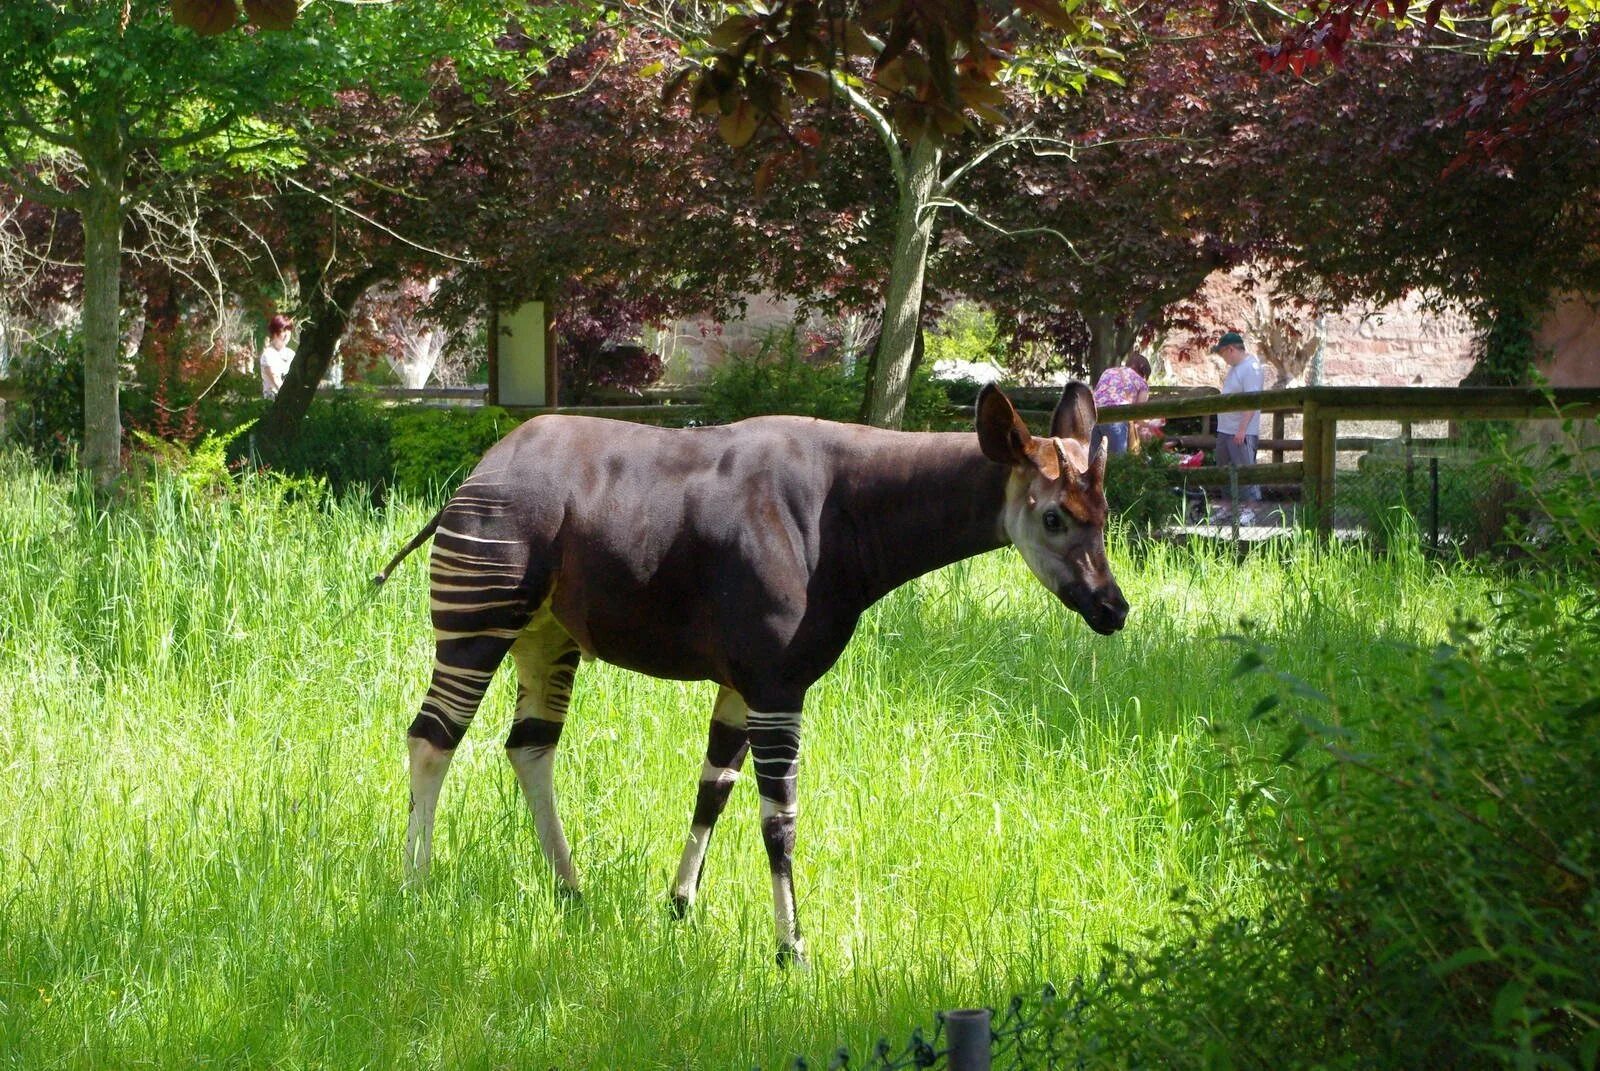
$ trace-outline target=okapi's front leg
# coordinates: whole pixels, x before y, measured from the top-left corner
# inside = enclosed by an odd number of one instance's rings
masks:
[[[749,748],[747,725],[748,708],[737,692],[724,686],[719,690],[711,721],[707,748],[698,786],[691,826],[677,873],[671,901],[677,917],[684,917],[695,900],[701,879],[710,838],[739,774]]]
[[[773,893],[778,965],[804,962],[803,944],[796,915],[792,865],[797,813],[797,783],[801,713],[760,713],[752,710],[748,716],[749,739],[759,793],[762,836],[769,861]]]
[[[532,624],[510,649],[518,672],[518,697],[513,723],[506,742],[507,754],[532,815],[543,856],[560,882],[561,892],[575,896],[579,893],[579,881],[557,809],[553,778],[553,758],[564,724],[581,655],[578,646],[551,617]]]

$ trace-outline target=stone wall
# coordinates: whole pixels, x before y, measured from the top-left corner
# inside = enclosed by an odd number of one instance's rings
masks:
[[[1536,342],[1550,353],[1550,358],[1541,365],[1541,370],[1553,387],[1600,387],[1600,297],[1569,294],[1559,299],[1536,333]]]
[[[1327,315],[1320,382],[1330,385],[1455,386],[1471,370],[1474,332],[1471,321],[1459,312],[1428,310],[1419,298],[1379,307],[1355,306]],[[1226,370],[1221,359],[1210,353],[1210,346],[1224,329],[1242,330],[1252,342],[1251,326],[1265,315],[1297,317],[1306,331],[1314,328],[1311,318],[1289,307],[1263,308],[1261,299],[1250,293],[1239,275],[1219,273],[1206,282],[1201,303],[1208,310],[1201,333],[1173,332],[1157,348],[1157,381],[1183,386],[1220,385]],[[664,332],[660,344],[668,363],[668,381],[696,382],[731,353],[753,351],[767,332],[796,322],[797,309],[791,301],[756,295],[750,297],[743,317],[716,324],[708,320],[681,321]],[[1555,386],[1600,386],[1600,299],[1570,294],[1559,301],[1540,328],[1536,341],[1553,355],[1541,370]],[[1288,385],[1302,385],[1306,375],[1293,376]],[[817,327],[809,321],[801,329]]]
[[[1319,382],[1325,385],[1370,386],[1455,386],[1471,370],[1474,331],[1470,320],[1461,313],[1429,311],[1419,299],[1412,299],[1380,307],[1353,306],[1323,317],[1325,336]],[[1209,349],[1223,330],[1242,330],[1252,351],[1252,329],[1269,317],[1285,317],[1306,333],[1316,330],[1312,316],[1286,303],[1274,304],[1248,290],[1241,274],[1216,273],[1204,285],[1200,303],[1207,311],[1202,332],[1174,332],[1158,347],[1158,380],[1185,386],[1220,385],[1227,368]],[[1269,387],[1302,385],[1308,377],[1304,372],[1281,384],[1269,383]]]

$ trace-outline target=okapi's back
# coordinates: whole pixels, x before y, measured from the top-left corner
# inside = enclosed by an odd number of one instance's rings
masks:
[[[724,427],[672,430],[585,417],[550,415],[525,423],[490,450],[442,513],[434,562],[467,546],[514,561],[522,571],[520,589],[533,610],[546,605],[584,650],[620,665],[660,676],[730,682],[745,638],[760,637],[766,622],[806,616],[813,577],[825,567],[830,494],[877,442],[903,437],[895,433],[793,417],[759,418]]]

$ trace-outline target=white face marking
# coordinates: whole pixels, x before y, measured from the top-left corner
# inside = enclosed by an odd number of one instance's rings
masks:
[[[1042,526],[1035,517],[1034,508],[1030,503],[1030,487],[1033,477],[1028,471],[1020,469],[1013,474],[1007,486],[1002,522],[1007,536],[1041,584],[1053,593],[1057,587],[1057,580],[1049,564],[1057,557],[1049,546]]]

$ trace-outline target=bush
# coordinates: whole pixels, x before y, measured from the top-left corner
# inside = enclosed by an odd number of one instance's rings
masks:
[[[1341,666],[1328,664],[1320,681],[1274,672],[1277,652],[1242,639],[1238,672],[1270,684],[1231,753],[1248,787],[1241,800],[1260,860],[1261,902],[1246,915],[1218,920],[1183,905],[1189,936],[1146,953],[1116,951],[1098,980],[1081,1029],[1118,1066],[1225,1067],[1595,1067],[1600,1048],[1600,910],[1600,700],[1594,692],[1595,652],[1600,649],[1600,494],[1595,493],[1600,449],[1533,460],[1530,453],[1502,456],[1502,466],[1535,501],[1547,539],[1518,538],[1537,565],[1511,577],[1503,601],[1487,608],[1488,628],[1461,621],[1448,642],[1429,648],[1397,648],[1402,660],[1376,698],[1358,705],[1340,698]]]
[[[754,354],[734,357],[715,371],[704,392],[708,420],[713,423],[730,423],[753,416],[785,414],[848,422],[857,421],[866,386],[866,362],[859,362],[848,371],[835,362],[809,362],[800,354],[800,337],[793,327],[768,332]],[[909,387],[904,426],[911,429],[944,428],[950,421],[950,398],[930,376],[925,365],[914,372]]]
[[[259,443],[249,433],[234,444],[234,449],[273,470],[292,477],[323,477],[335,494],[364,489],[378,499],[394,479],[393,416],[384,406],[355,392],[343,392],[331,398],[316,397],[291,439],[271,444]],[[241,406],[240,418],[256,419],[268,408],[266,400],[256,399]]]
[[[494,406],[479,409],[417,409],[396,414],[392,419],[391,451],[395,486],[412,493],[429,496],[451,490],[469,474],[487,450],[520,422],[504,410]]]
[[[1468,554],[1486,553],[1503,545],[1512,513],[1518,508],[1516,491],[1486,454],[1468,450],[1437,452],[1439,482],[1436,518],[1434,514],[1429,456],[1415,456],[1409,476],[1404,458],[1397,451],[1383,450],[1364,455],[1354,476],[1340,475],[1335,497],[1336,508],[1373,535],[1380,546],[1388,546],[1414,532],[1430,533],[1437,524],[1441,543]]]
[[[11,375],[21,389],[23,398],[7,421],[7,437],[22,446],[37,459],[59,469],[66,467],[81,446],[83,424],[84,358],[81,335],[73,331],[60,331],[30,342],[12,358]]]
[[[1150,447],[1140,454],[1126,453],[1108,456],[1105,491],[1111,515],[1131,533],[1146,534],[1169,526],[1177,520],[1182,508],[1181,478],[1176,457],[1168,451]]]

